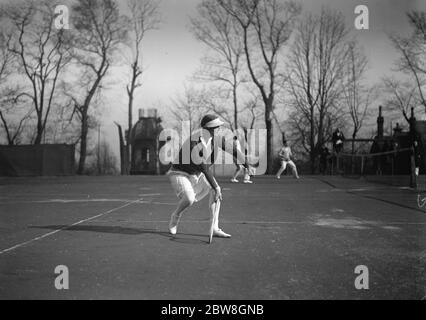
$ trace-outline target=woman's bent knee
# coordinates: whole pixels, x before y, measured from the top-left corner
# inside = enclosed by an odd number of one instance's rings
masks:
[[[184,205],[189,207],[193,205],[196,199],[195,200],[195,195],[191,194],[192,195],[184,195],[181,200]]]

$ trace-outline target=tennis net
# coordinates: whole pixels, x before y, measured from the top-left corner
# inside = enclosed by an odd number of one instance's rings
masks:
[[[368,153],[362,154],[356,153],[352,154],[346,153],[341,153],[333,157],[333,166],[334,174],[340,174],[345,177],[352,178],[362,178],[369,181],[389,184],[394,185],[416,187],[415,165],[412,148],[405,148],[396,150],[376,153]]]

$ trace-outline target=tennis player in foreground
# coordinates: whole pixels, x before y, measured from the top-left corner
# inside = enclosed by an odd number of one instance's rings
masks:
[[[231,236],[219,228],[219,215],[222,198],[222,194],[221,189],[210,170],[211,165],[214,164],[215,156],[218,147],[225,148],[225,152],[232,153],[235,162],[236,157],[242,162],[244,162],[243,167],[248,168],[244,154],[232,145],[230,148],[224,146],[228,143],[233,144],[233,141],[226,141],[225,137],[218,136],[218,130],[224,123],[215,115],[205,115],[201,122],[201,132],[195,133],[183,144],[179,152],[179,161],[175,161],[167,174],[179,200],[176,210],[172,213],[169,225],[169,230],[172,235],[176,234],[179,221],[184,211],[188,208],[208,195],[210,196],[209,200],[210,222],[209,243],[211,243],[213,237],[230,238]],[[208,154],[201,154],[205,152]]]

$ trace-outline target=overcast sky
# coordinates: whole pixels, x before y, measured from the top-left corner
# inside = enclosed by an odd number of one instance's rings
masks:
[[[193,38],[188,29],[189,17],[196,14],[196,7],[200,0],[161,0],[160,10],[163,21],[159,29],[149,33],[144,40],[143,45],[144,66],[143,85],[136,97],[134,107],[134,119],[137,119],[137,108],[150,108],[166,104],[179,92],[183,91],[184,84],[199,65],[199,61],[206,49]],[[387,35],[391,33],[408,34],[408,23],[406,17],[406,12],[411,10],[418,9],[426,10],[426,0],[370,0],[366,1],[356,0],[299,0],[303,7],[304,11],[318,12],[322,5],[327,5],[334,9],[341,11],[346,18],[348,26],[352,28],[369,59],[369,67],[368,80],[372,82],[379,81],[381,77],[392,72],[397,55],[391,45]],[[126,119],[127,97],[124,84],[116,83],[107,93],[107,102],[103,117],[103,134],[113,144],[114,148],[119,144],[113,121],[118,121],[126,126]],[[354,26],[354,20],[356,16],[353,9],[358,5],[368,5],[370,18],[368,30],[356,30]],[[120,75],[119,67],[111,70]],[[160,114],[166,115],[166,111],[159,109]]]
[[[182,92],[184,84],[199,65],[199,61],[206,49],[195,40],[188,30],[188,16],[196,14],[196,7],[200,0],[162,0],[160,9],[164,21],[159,30],[151,32],[144,41],[144,62],[146,69],[143,79],[143,86],[138,93],[135,103],[135,120],[137,116],[137,108],[149,108],[168,103],[170,98],[174,97],[178,92]],[[426,1],[416,0],[371,0],[367,1],[355,0],[299,0],[305,11],[318,12],[324,4],[342,12],[346,19],[348,26],[352,28],[369,59],[368,80],[373,83],[379,81],[384,75],[391,74],[395,61],[398,57],[389,40],[388,35],[392,33],[405,34],[409,32],[406,12],[415,9],[421,9],[426,10]],[[112,99],[108,99],[111,112],[104,118],[105,128],[107,128],[109,140],[116,144],[116,133],[113,129],[111,136],[112,119],[119,119],[124,125],[126,121],[126,97],[124,88],[117,88],[108,92]],[[354,26],[355,15],[354,10],[357,5],[367,5],[369,12],[369,30],[356,30]],[[159,109],[160,114],[166,115],[168,111]]]
[[[163,22],[159,30],[150,32],[145,39],[143,49],[145,72],[143,76],[143,87],[139,90],[135,103],[135,117],[137,117],[137,108],[149,108],[168,103],[170,98],[174,97],[178,92],[182,92],[184,84],[193,73],[199,65],[199,61],[205,51],[204,47],[196,41],[188,30],[188,17],[196,14],[196,5],[201,1],[197,0],[162,0],[160,10],[163,18]],[[369,59],[369,65],[368,80],[372,82],[379,81],[382,76],[392,72],[397,55],[390,43],[387,34],[394,33],[406,34],[408,30],[408,23],[406,17],[407,11],[426,7],[426,1],[380,0],[361,1],[357,0],[299,0],[305,11],[318,12],[322,5],[328,5],[332,8],[341,11],[346,18],[348,25],[352,28]],[[109,107],[111,111],[105,119],[106,126],[111,119],[118,119],[124,124],[126,120],[126,106],[127,100],[124,88],[117,87],[109,91]],[[361,4],[368,5],[370,17],[369,30],[356,30],[354,26],[355,13],[354,8]]]

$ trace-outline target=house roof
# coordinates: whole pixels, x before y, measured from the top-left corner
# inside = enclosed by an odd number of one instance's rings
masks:
[[[132,143],[139,140],[153,140],[157,139],[158,133],[163,129],[160,123],[162,119],[158,118],[154,118],[150,117],[151,118],[140,118],[138,122],[133,126],[130,137]]]

